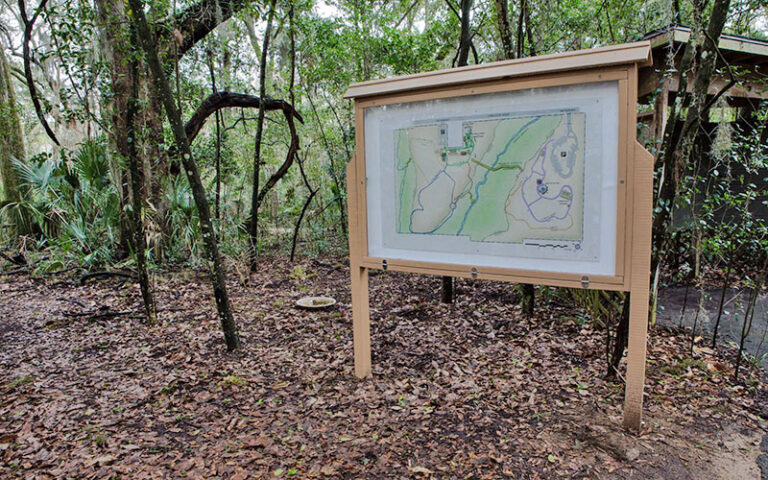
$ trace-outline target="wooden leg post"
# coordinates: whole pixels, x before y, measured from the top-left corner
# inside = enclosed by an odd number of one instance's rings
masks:
[[[624,426],[636,431],[640,430],[642,419],[643,394],[645,379],[646,350],[647,334],[649,293],[647,287],[644,292],[632,290],[630,300],[629,335],[627,359],[627,365],[624,414]]]
[[[359,218],[360,190],[363,180],[357,177],[357,156],[347,164],[348,212],[349,228],[350,263],[353,333],[354,367],[355,374],[359,379],[372,375],[371,362],[370,318],[369,305],[369,270],[361,265],[364,248],[360,233],[363,223]],[[362,118],[362,114],[357,112],[358,123]],[[361,135],[362,127],[356,134]],[[358,137],[358,145],[362,144]]]
[[[371,375],[371,351],[370,324],[368,274],[368,269],[359,265],[351,265],[351,274],[352,278],[351,287],[353,322],[353,335],[354,363],[355,375],[359,378],[363,378]]]
[[[627,363],[624,415],[624,426],[636,431],[641,429],[646,356],[649,309],[649,299],[651,240],[652,193],[653,185],[653,157],[639,143],[635,142],[634,169],[635,184],[634,191],[634,245],[632,253],[630,286],[631,290]]]

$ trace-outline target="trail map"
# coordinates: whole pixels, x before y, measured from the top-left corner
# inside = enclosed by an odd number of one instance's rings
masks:
[[[397,233],[464,236],[475,242],[522,243],[554,248],[579,249],[584,235],[584,152],[585,114],[577,111],[564,111],[513,117],[500,115],[489,118],[454,120],[394,130],[395,176]]]

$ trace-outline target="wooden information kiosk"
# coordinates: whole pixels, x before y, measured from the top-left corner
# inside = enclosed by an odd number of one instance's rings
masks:
[[[628,358],[624,416],[624,425],[639,430],[641,423],[647,336],[652,214],[653,158],[636,140],[638,68],[651,64],[651,46],[646,42],[628,44],[458,68],[353,84],[344,97],[355,99],[356,150],[347,170],[355,373],[359,378],[371,375],[371,349],[368,280],[369,268],[556,286],[631,292]]]

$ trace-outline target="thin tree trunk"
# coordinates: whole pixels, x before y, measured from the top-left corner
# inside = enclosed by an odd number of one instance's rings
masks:
[[[23,54],[24,73],[27,85],[36,114],[48,137],[59,147],[60,143],[44,116],[37,91],[34,81],[31,68],[31,58],[30,43],[34,25],[40,14],[44,10],[48,0],[42,0],[29,19],[26,11],[26,5],[24,0],[17,0],[24,29],[22,46]]]
[[[535,308],[535,289],[534,285],[530,284],[521,284],[522,294],[521,305],[522,313],[527,317],[533,316]]]
[[[524,40],[524,27],[525,15],[527,8],[527,0],[521,0],[520,6],[520,10],[518,20],[516,40],[516,46],[517,58],[521,58],[523,56]]]
[[[217,109],[215,113],[215,125],[216,141],[215,158],[216,180],[215,203],[215,217],[217,226],[218,226],[221,218],[220,214],[221,192],[221,145],[222,141],[221,126],[221,111]],[[213,94],[218,93],[216,81],[213,57],[212,52],[209,52],[208,63]]]
[[[741,330],[739,347],[737,353],[735,364],[733,381],[737,382],[742,358],[744,354],[744,345],[747,337],[748,337],[751,330],[754,314],[755,306],[759,291],[757,287],[753,287],[750,293]]]
[[[502,45],[502,51],[504,59],[511,59],[514,55],[514,50],[512,41],[509,21],[508,0],[495,0],[495,4],[497,17],[498,30]]]
[[[702,312],[704,308],[705,298],[705,292],[702,286],[701,271],[701,249],[702,235],[701,230],[697,225],[694,230],[695,240],[695,251],[694,274],[694,281],[699,295],[697,304],[697,308],[693,323],[690,348],[690,355],[692,356],[699,316]]]
[[[608,371],[606,375],[606,380],[612,380],[617,378],[619,366],[625,350],[628,344],[630,300],[630,293],[627,291],[623,304],[619,322],[617,327],[613,351],[611,355]]]
[[[757,299],[765,284],[768,265],[768,255],[764,255],[764,260],[761,269],[759,278],[751,290],[749,299],[742,326],[742,330],[740,338],[740,342],[735,365],[734,374],[734,382],[738,381],[739,371],[744,349],[745,342],[751,331],[755,312]]]
[[[254,165],[253,186],[251,208],[251,219],[249,231],[250,241],[250,270],[255,272],[257,267],[258,245],[258,219],[259,197],[260,186],[259,183],[260,169],[262,161],[261,156],[261,148],[264,125],[265,109],[261,108],[258,113],[257,122],[257,129],[255,137],[254,154]],[[275,10],[275,6],[276,0],[271,0],[270,7],[262,47],[259,76],[260,86],[260,98],[264,99],[266,95],[266,79],[267,59],[272,26]]]
[[[680,2],[679,0],[673,0],[673,16],[672,21],[673,25],[681,24],[680,23],[681,21]]]
[[[313,199],[318,192],[320,188],[314,189],[312,188],[305,173],[301,159],[297,159],[297,160],[303,181],[306,187],[309,191],[309,195],[303,205],[299,217],[296,222],[293,234],[291,247],[290,260],[292,262],[294,261],[299,231],[307,210]]]
[[[683,327],[682,326],[686,310],[689,294],[690,285],[688,283],[685,288],[684,299],[684,300],[680,314],[678,325],[679,328]]]
[[[233,315],[226,287],[226,279],[219,252],[217,235],[212,225],[208,201],[205,190],[186,135],[180,112],[175,102],[173,94],[159,59],[155,41],[145,17],[141,0],[129,0],[132,15],[140,41],[145,52],[159,94],[160,94],[180,152],[183,165],[189,181],[197,208],[206,251],[210,264],[210,274],[219,317],[228,350],[236,350],[240,345],[237,328]]]
[[[697,310],[695,315],[691,333],[691,339],[690,344],[689,355],[692,356],[693,355],[699,317],[706,312],[705,303],[706,305],[707,294],[703,286],[699,285],[698,288],[699,292],[699,296],[697,306]]]
[[[154,326],[157,322],[157,312],[151,282],[148,271],[146,257],[146,244],[143,220],[144,186],[140,170],[143,168],[137,154],[137,135],[136,120],[139,100],[138,83],[138,61],[133,59],[130,65],[131,83],[132,87],[131,96],[128,101],[126,116],[127,122],[128,153],[129,171],[132,189],[132,207],[130,211],[130,216],[132,220],[133,234],[133,240],[132,245],[137,267],[138,278],[148,324]],[[136,38],[131,38],[133,43]]]
[[[529,48],[528,56],[537,56],[535,42],[533,34],[533,28],[532,23],[530,17],[530,6],[526,3],[525,16],[525,25],[526,35],[528,39],[528,50]]]
[[[468,59],[472,44],[472,38],[470,22],[471,22],[471,12],[473,0],[461,0],[460,7],[460,19],[461,23],[460,38],[457,60],[456,66],[460,67],[468,65]]]
[[[305,216],[307,210],[313,199],[317,193],[319,189],[313,189],[308,182],[304,173],[302,173],[305,182],[305,186],[309,189],[310,193],[303,205],[300,215],[296,222],[293,234],[290,257],[290,261],[293,262],[295,258],[295,253],[301,224]],[[303,167],[301,161],[299,161],[300,170],[303,172]]]
[[[713,330],[712,344],[711,348],[715,349],[716,345],[719,326],[722,316],[727,288],[729,284],[731,264],[734,259],[734,255],[736,250],[735,240],[732,240],[731,243],[728,256],[726,260],[725,269],[725,274],[721,290],[721,296],[718,308],[718,313]]]
[[[454,281],[453,277],[447,276],[442,276],[441,298],[441,302],[444,303],[449,304],[453,303],[454,295]]]

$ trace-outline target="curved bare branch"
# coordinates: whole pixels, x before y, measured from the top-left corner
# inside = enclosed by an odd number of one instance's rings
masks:
[[[195,112],[185,124],[185,130],[190,144],[199,133],[205,123],[206,119],[217,111],[223,108],[239,107],[244,108],[263,108],[267,111],[276,110],[281,110],[285,113],[286,117],[296,118],[299,122],[303,123],[303,118],[294,108],[291,104],[281,99],[274,99],[267,97],[263,100],[257,96],[225,91],[220,91],[210,95],[200,104]]]

